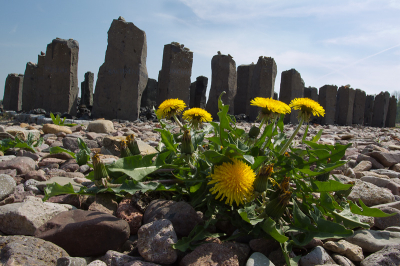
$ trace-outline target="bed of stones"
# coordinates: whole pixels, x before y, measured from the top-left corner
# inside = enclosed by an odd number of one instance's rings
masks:
[[[90,186],[92,182],[84,177],[92,170],[88,165],[79,166],[71,156],[65,153],[49,155],[49,147],[60,146],[75,152],[78,148],[78,137],[83,139],[92,151],[101,153],[103,161],[110,163],[118,159],[118,143],[125,136],[134,133],[139,142],[142,154],[154,153],[161,136],[152,129],[160,126],[153,122],[120,122],[104,120],[84,121],[73,127],[63,127],[50,124],[38,124],[49,120],[40,121],[37,117],[25,119],[28,123],[12,120],[0,121],[0,138],[26,138],[29,132],[37,138],[42,136],[45,140],[36,153],[15,149],[10,150],[0,156],[0,265],[116,265],[120,266],[139,265],[285,265],[278,242],[262,239],[239,239],[223,243],[220,239],[209,239],[208,243],[198,246],[194,251],[180,252],[171,248],[171,244],[188,234],[196,224],[202,222],[202,213],[197,212],[187,203],[148,197],[142,194],[137,194],[119,201],[111,194],[88,196],[62,195],[50,198],[46,203],[42,201],[46,184],[55,182],[62,184],[71,183],[76,189],[83,185]],[[348,164],[331,172],[344,182],[355,181],[354,186],[348,198],[355,201],[361,199],[368,206],[378,208],[387,213],[397,213],[393,217],[375,218],[360,216],[361,221],[371,224],[370,230],[356,229],[354,235],[345,239],[315,240],[302,249],[295,249],[291,255],[304,255],[298,265],[400,265],[400,128],[346,127],[311,125],[308,132],[312,137],[321,129],[325,130],[319,142],[331,144],[338,143],[344,144],[353,143],[344,156]],[[236,230],[225,224],[214,229],[231,234]],[[285,124],[285,132],[290,135],[295,126]],[[251,123],[240,123],[240,127],[249,130]],[[303,135],[300,131],[297,140]]]

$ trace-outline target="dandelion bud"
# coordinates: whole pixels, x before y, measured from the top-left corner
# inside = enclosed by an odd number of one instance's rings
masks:
[[[94,182],[97,187],[100,187],[101,185],[106,186],[107,184],[107,179],[109,179],[108,173],[105,165],[100,160],[99,154],[95,154],[92,158],[93,165],[94,171]]]
[[[194,152],[194,148],[193,144],[191,140],[190,130],[185,130],[183,136],[182,135],[181,152],[184,154],[192,154]]]
[[[127,142],[124,140],[123,139],[120,143],[121,158],[123,158],[127,157],[132,156],[132,154],[129,148],[128,147]]]
[[[140,153],[140,152],[137,141],[135,139],[133,134],[126,136],[127,141],[127,145],[132,155],[139,155]]]
[[[271,164],[269,165],[263,166],[258,173],[255,180],[253,185],[255,191],[262,193],[266,191],[268,186],[268,179],[271,175],[273,172],[273,164]]]
[[[249,132],[249,137],[252,138],[257,138],[260,132],[260,128],[255,126],[252,126],[252,127]]]

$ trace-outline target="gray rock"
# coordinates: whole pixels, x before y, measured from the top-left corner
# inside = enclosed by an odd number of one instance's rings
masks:
[[[104,262],[100,260],[97,260],[93,261],[86,266],[106,266],[108,265]]]
[[[105,255],[101,257],[101,259],[105,264],[103,265],[122,266],[157,266],[160,264],[156,264],[149,262],[145,262],[142,257],[135,257],[124,254],[116,251],[110,250],[105,254]],[[103,266],[102,264],[98,266]]]
[[[180,262],[180,266],[189,266],[216,265],[220,265],[239,266],[239,262],[237,256],[230,250],[224,246],[220,244],[214,243],[207,243],[199,246],[193,251],[182,258]]]
[[[370,253],[376,252],[380,250],[386,246],[397,246],[400,242],[400,233],[398,232],[385,231],[365,230],[356,230],[353,236],[346,238],[346,241],[361,247],[364,252],[372,252]]]
[[[354,261],[362,261],[364,258],[363,251],[362,253],[362,248],[356,245],[350,243],[345,240],[341,240],[337,242],[332,241],[328,241],[322,246],[327,250],[329,250],[340,254],[345,256],[351,260]]]
[[[389,189],[392,193],[394,195],[400,195],[400,184],[396,184],[398,183],[392,181],[389,179],[383,179],[378,177],[372,176],[364,176],[360,178],[360,180],[371,183],[379,187],[381,187]]]
[[[335,253],[331,255],[335,262],[340,265],[343,266],[355,266],[355,264],[349,259],[344,256],[337,254],[335,254]]]
[[[299,264],[301,266],[321,265],[330,264],[335,264],[335,262],[329,255],[323,247],[319,246],[316,246],[311,252],[304,256],[300,259]]]
[[[44,188],[49,184],[57,183],[58,184],[62,186],[67,185],[65,184],[71,183],[75,191],[79,191],[81,187],[83,187],[84,186],[80,184],[75,182],[72,178],[59,176],[55,176],[46,181],[38,182],[36,186],[42,191],[44,191]]]
[[[69,256],[67,252],[60,247],[50,242],[40,239],[28,236],[0,236],[0,261],[2,265],[26,265],[49,266],[56,266],[58,258]]]
[[[281,77],[280,91],[279,96],[279,100],[287,104],[289,104],[293,99],[298,98],[302,98],[304,94],[304,83],[299,72],[294,69],[290,69],[282,72]],[[286,115],[284,122],[287,123],[297,124],[298,122],[297,118],[298,112],[293,110],[290,114]]]
[[[348,199],[358,202],[359,198],[363,201],[366,206],[372,206],[380,204],[387,203],[395,201],[394,196],[391,191],[385,188],[381,188],[373,184],[359,180],[357,180],[350,193]]]
[[[108,120],[94,120],[96,121],[91,121],[88,126],[87,131],[91,132],[100,133],[110,133],[114,131],[114,126],[112,121]]]
[[[398,163],[400,163],[400,153],[386,152],[375,151],[368,154],[370,156],[374,158],[379,162],[386,167],[390,167]]]
[[[50,241],[65,249],[71,256],[80,257],[96,256],[101,255],[110,250],[117,250],[123,245],[130,235],[128,223],[111,215],[99,212],[79,210],[71,210],[73,211],[63,212],[49,220],[36,230],[35,237]]]
[[[375,169],[377,170],[372,170],[370,171],[381,175],[385,175],[389,177],[390,178],[400,178],[400,173],[395,171],[384,169]]]
[[[382,169],[385,167],[381,164],[375,159],[367,155],[361,154],[359,154],[356,160],[358,162],[364,161],[368,161],[372,163],[372,167],[376,169]]]
[[[258,252],[254,252],[249,258],[246,263],[246,266],[275,266],[266,256],[261,253]]]
[[[66,137],[62,139],[63,147],[71,151],[74,151],[79,149],[78,140],[77,138]],[[83,139],[83,140],[88,147],[89,149],[94,148],[98,148],[100,147],[97,142],[97,141],[85,139]]]
[[[396,246],[388,246],[372,254],[367,257],[361,262],[360,266],[380,265],[391,266],[396,266],[400,265],[400,244]]]
[[[177,202],[173,201],[161,200],[153,200],[147,208],[144,214],[143,219],[143,224],[149,223],[158,220],[163,219],[167,219],[171,221],[175,229],[176,234],[180,237],[184,237],[189,235],[192,230],[198,223],[202,222],[198,215],[191,205],[183,201]]]
[[[23,84],[24,76],[25,75],[12,73],[13,74],[8,74],[5,85],[4,90],[3,104],[4,110],[22,111],[22,102]]]
[[[18,174],[25,174],[36,169],[36,162],[32,159],[28,157],[17,157],[14,159],[5,161],[1,161],[0,164],[0,169],[16,169]]]
[[[379,207],[379,209],[386,213],[390,214],[395,213],[395,215],[394,216],[386,217],[375,217],[374,220],[374,225],[380,229],[386,229],[387,227],[394,226],[400,226],[400,210],[390,207]]]
[[[57,266],[87,266],[87,263],[85,259],[84,258],[76,257],[62,257],[57,260]]]
[[[0,231],[1,231],[7,234],[20,235],[34,235],[36,229],[55,216],[60,213],[76,208],[70,205],[44,202],[39,198],[28,196],[25,201],[26,202],[8,204],[0,207]]]
[[[14,190],[16,186],[16,182],[15,181],[11,176],[4,174],[0,174],[0,200],[2,200],[12,193]]]
[[[363,171],[369,171],[372,167],[372,163],[369,161],[360,161],[353,170],[356,172]]]
[[[178,240],[172,224],[169,220],[165,219],[161,219],[144,225],[138,230],[138,250],[141,256],[147,261],[163,264],[170,264],[174,263],[177,259],[178,254],[177,250],[173,249],[171,245],[176,243]]]

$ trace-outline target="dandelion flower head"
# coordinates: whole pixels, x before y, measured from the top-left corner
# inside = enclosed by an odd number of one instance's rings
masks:
[[[315,116],[319,116],[323,117],[325,115],[325,111],[323,107],[317,102],[311,99],[307,98],[297,98],[293,99],[289,105],[289,106],[295,110],[299,110],[299,118],[305,119],[303,120],[307,122],[310,120],[311,114]]]
[[[183,119],[187,121],[196,128],[198,128],[198,125],[203,123],[204,122],[208,122],[212,121],[212,117],[210,113],[203,109],[199,108],[191,108],[183,113]]]
[[[184,101],[179,99],[168,99],[163,102],[160,105],[157,111],[156,112],[157,117],[162,118],[170,118],[175,115],[179,115],[186,107],[186,105]]]
[[[221,165],[215,166],[214,171],[210,176],[211,180],[208,184],[215,184],[209,191],[213,194],[217,193],[216,198],[222,200],[226,197],[225,205],[226,204],[232,205],[234,201],[238,205],[244,203],[250,200],[253,194],[253,184],[256,176],[253,170],[247,164],[240,160],[236,159],[232,159],[233,163],[226,162]]]
[[[280,101],[271,98],[267,98],[257,97],[250,101],[251,105],[260,107],[262,108],[259,113],[259,119],[261,120],[265,118],[268,119],[273,119],[277,118],[280,114],[287,114],[291,112],[291,111],[290,107],[286,104]]]

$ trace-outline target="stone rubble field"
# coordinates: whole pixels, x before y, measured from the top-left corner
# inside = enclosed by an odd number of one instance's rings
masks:
[[[31,132],[36,138],[43,137],[44,141],[36,153],[23,150],[13,149],[0,156],[0,265],[98,265],[139,266],[168,265],[285,265],[279,244],[275,241],[263,239],[240,239],[224,242],[216,238],[190,252],[183,253],[170,247],[176,240],[188,235],[195,225],[202,222],[202,213],[197,212],[186,202],[175,202],[171,200],[154,199],[150,202],[139,204],[138,195],[117,202],[115,196],[108,194],[89,196],[63,195],[52,197],[46,202],[42,201],[46,184],[56,182],[62,185],[70,183],[78,190],[84,183],[88,187],[91,181],[84,177],[92,170],[88,165],[79,166],[74,158],[66,153],[50,154],[49,147],[60,146],[75,152],[78,148],[78,138],[82,138],[92,152],[99,152],[103,162],[110,163],[118,159],[118,143],[128,135],[134,134],[142,154],[155,153],[161,135],[152,130],[160,125],[153,122],[130,122],[122,123],[106,120],[98,120],[72,127],[64,127],[51,124],[40,125],[9,120],[0,122],[0,139],[17,137],[24,139]],[[303,266],[316,265],[400,265],[400,128],[386,128],[309,125],[309,139],[323,127],[324,131],[319,143],[336,144],[353,143],[347,150],[344,159],[347,164],[331,172],[344,183],[356,182],[348,198],[357,202],[359,198],[369,207],[378,208],[387,213],[397,213],[393,217],[375,218],[360,216],[360,220],[371,225],[370,230],[356,229],[354,235],[345,239],[314,240],[301,250],[294,250],[295,255],[304,255],[298,264]],[[226,225],[220,225],[216,228],[231,234],[235,230]],[[289,136],[296,126],[285,125],[285,133]],[[239,127],[249,130],[252,123],[240,123]],[[303,133],[297,135],[297,143],[301,140]]]

